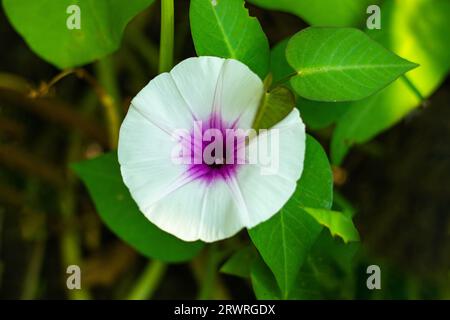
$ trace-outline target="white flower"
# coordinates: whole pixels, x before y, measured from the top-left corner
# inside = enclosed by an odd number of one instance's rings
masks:
[[[276,132],[278,136],[278,151],[273,148],[268,151],[280,153],[271,155],[279,161],[278,169],[274,175],[262,174],[260,164],[222,164],[222,158],[215,164],[181,164],[174,160],[174,150],[183,151],[187,145],[193,145],[191,157],[204,151],[205,144],[195,138],[189,144],[181,137],[174,139],[174,131],[181,129],[191,133],[195,131],[195,121],[202,121],[207,128],[226,129],[250,129],[264,92],[262,80],[245,65],[237,60],[212,57],[200,57],[184,60],[167,73],[160,74],[142,89],[134,99],[120,130],[118,155],[123,179],[143,214],[159,228],[186,241],[202,240],[208,242],[216,241],[232,236],[244,227],[251,228],[268,219],[281,209],[291,196],[302,173],[305,148],[305,128],[296,109],[280,122],[265,133],[250,138],[247,149],[253,152],[261,139]],[[231,153],[236,161],[237,157],[234,149]]]

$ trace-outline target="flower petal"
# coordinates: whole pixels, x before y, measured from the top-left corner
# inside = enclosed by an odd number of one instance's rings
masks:
[[[239,117],[239,121],[237,126],[241,129],[247,129],[251,128],[254,119],[264,92],[264,86],[260,78],[254,73],[244,64],[239,61],[231,59],[227,59],[224,63],[221,74],[218,79],[215,98],[215,106],[219,108],[223,119],[230,122],[234,122]]]
[[[278,212],[289,199],[295,191],[297,181],[302,175],[305,150],[305,140],[306,138],[304,125],[300,118],[298,110],[294,109],[288,116],[265,133],[261,133],[249,143],[248,150],[248,154],[254,154],[258,152],[257,148],[261,148],[263,139],[268,136],[271,139],[276,138],[277,132],[274,130],[278,130],[279,150],[274,149],[268,150],[269,160],[266,169],[273,165],[275,171],[271,174],[263,174],[263,166],[260,164],[250,164],[242,166],[237,174],[237,181],[248,209],[249,221],[246,227],[251,228],[268,219]],[[278,156],[278,165],[276,165],[275,160]]]
[[[161,194],[186,170],[185,166],[176,164],[170,160],[179,143],[168,134],[152,123],[132,106],[129,110],[120,130],[118,153],[118,157],[124,182],[129,189],[132,196],[140,208],[148,206],[161,197]]]
[[[131,105],[149,121],[162,130],[171,134],[173,130],[180,129],[187,129],[192,128],[194,119],[191,111],[185,100],[181,95],[172,77],[169,73],[162,73],[150,81],[132,100]]]
[[[206,120],[211,114],[213,105],[215,88],[225,59],[216,57],[199,57],[189,58],[176,65],[170,72],[171,75],[181,95],[192,112],[197,120]]]
[[[230,237],[243,228],[241,212],[235,202],[225,181],[219,180],[210,185],[200,180],[194,180],[180,188],[169,194],[154,205],[142,210],[145,216],[153,223],[163,230],[176,236],[186,241],[190,241],[201,240],[207,242],[211,242],[221,240]]]
[[[221,114],[226,121],[233,122],[241,115],[239,127],[243,129],[250,128],[254,118],[261,99],[263,95],[263,84],[259,77],[254,73],[244,64],[236,60],[213,57],[201,56],[203,57],[190,58],[183,61],[173,68],[170,73],[179,90],[180,94],[183,98],[198,120],[206,120],[214,109],[221,112]]]

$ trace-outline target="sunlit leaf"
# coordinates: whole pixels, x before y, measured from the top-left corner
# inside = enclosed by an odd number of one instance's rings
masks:
[[[116,153],[110,153],[91,160],[84,161],[71,165],[87,187],[94,202],[97,210],[105,224],[119,237],[145,256],[169,262],[176,262],[188,260],[195,256],[204,245],[200,242],[185,242],[161,230],[147,220],[139,210],[136,204],[131,197],[127,188],[123,183]]]
[[[351,219],[342,213],[340,212],[330,210],[313,208],[303,208],[306,212],[312,216],[318,222],[322,225],[328,228],[332,235],[341,237],[346,243],[352,241],[359,241],[359,236],[358,232]]]
[[[286,49],[287,60],[297,73],[290,81],[292,86],[299,95],[310,100],[325,101],[349,101],[363,99],[375,93],[386,86],[404,73],[416,67],[416,65],[395,55],[373,40],[361,31],[357,29],[347,28],[311,28],[301,31],[292,37]]]
[[[448,21],[448,12],[450,12],[450,2],[446,0],[411,0],[402,2],[394,1],[386,1],[382,9],[382,29],[373,31],[369,33],[372,37],[397,54],[410,60],[419,63],[420,67],[407,73],[407,78],[415,86],[422,96],[426,98],[430,96],[442,82],[450,69],[450,43],[448,39],[450,32],[450,25]],[[349,104],[349,110],[339,121],[333,136],[331,148],[332,160],[335,164],[340,164],[352,145],[366,142],[384,130],[395,124],[412,110],[421,104],[421,97],[401,78],[379,93],[367,99]]]
[[[277,10],[297,15],[308,23],[315,26],[358,26],[362,24],[368,16],[365,11],[369,5],[378,4],[382,0],[246,0],[249,2],[267,9]]]
[[[249,16],[243,0],[191,0],[190,9],[190,19],[192,36],[194,41],[196,51],[199,56],[204,55],[217,56],[225,58],[231,58],[239,60],[248,66],[263,79],[268,72],[269,66],[269,46],[268,41],[257,19]]]
[[[306,258],[310,249],[322,230],[322,226],[306,212],[301,207],[330,208],[332,203],[332,179],[331,170],[325,153],[318,142],[308,136],[306,143],[306,153],[303,173],[294,194],[280,212],[270,219],[249,231],[252,240],[265,262],[273,272],[284,298],[288,297],[297,276],[299,270]]]
[[[320,129],[328,126],[335,122],[339,117],[347,111],[349,103],[343,102],[323,102],[308,100],[298,96],[296,98],[296,105],[301,114],[302,119],[309,129]],[[296,72],[287,62],[285,52],[289,39],[285,39],[276,45],[271,52],[271,70],[274,86],[281,84],[285,85],[289,85],[288,78]]]
[[[87,64],[112,52],[119,47],[123,32],[128,22],[138,13],[151,4],[155,0],[135,0],[131,1],[113,0],[59,0],[55,1],[41,0],[3,0],[3,6],[7,16],[11,23],[35,53],[48,62],[60,68],[68,68]],[[75,5],[79,8],[79,29],[67,27],[67,20],[72,21],[71,15],[78,14],[78,11],[68,10],[70,5]]]

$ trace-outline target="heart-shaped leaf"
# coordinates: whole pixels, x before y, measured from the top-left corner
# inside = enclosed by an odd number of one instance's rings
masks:
[[[296,105],[300,112],[303,120],[309,129],[320,129],[328,126],[335,122],[338,118],[348,110],[349,103],[343,102],[323,102],[308,100],[298,96],[296,98]],[[294,69],[287,63],[285,52],[289,39],[285,39],[276,45],[271,51],[271,71],[274,84],[281,83],[286,80],[294,73]]]
[[[198,55],[206,55],[237,59],[244,63],[263,79],[268,72],[269,66],[269,43],[257,19],[249,16],[243,0],[191,0],[190,9],[190,19],[192,36],[194,41],[196,51]]]
[[[277,10],[297,15],[311,25],[318,26],[360,26],[367,17],[366,10],[369,5],[378,4],[382,0],[246,0],[252,3],[267,9]]]
[[[349,101],[363,99],[375,93],[389,84],[401,75],[417,66],[417,65],[399,57],[373,40],[360,30],[351,28],[316,28],[312,27],[301,31],[292,37],[288,44],[286,51],[287,60],[297,73],[290,81],[293,88],[299,95],[310,100],[325,101]]]
[[[261,300],[296,300],[317,299],[321,298],[320,290],[320,286],[316,276],[313,272],[302,271],[301,278],[297,272],[297,276],[289,293],[286,295],[281,292],[273,275],[270,270],[261,258],[256,258],[251,267],[251,278],[253,289],[257,298]]]
[[[55,1],[41,0],[3,0],[3,6],[7,16],[14,27],[35,53],[48,62],[62,69],[83,65],[91,62],[114,51],[119,47],[123,31],[128,22],[138,13],[151,4],[155,0],[135,0],[131,1],[115,0],[59,0]]]
[[[348,244],[344,244],[341,240],[331,237],[330,232],[322,232],[310,251],[307,261],[301,268],[292,286],[292,288],[287,296],[283,296],[271,271],[260,257],[256,257],[253,261],[251,269],[251,278],[253,287],[255,294],[258,299],[291,299],[289,300],[324,299],[330,296],[335,297],[352,298],[348,296],[348,288],[342,285],[351,281],[342,281],[346,278],[350,278],[354,276],[353,268],[356,266],[353,261],[354,257],[360,246],[358,242],[352,242]]]

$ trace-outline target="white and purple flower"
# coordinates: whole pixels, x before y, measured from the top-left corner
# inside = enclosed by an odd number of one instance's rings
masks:
[[[159,74],[132,100],[130,108],[120,130],[118,155],[123,179],[143,214],[153,223],[163,230],[185,241],[202,240],[208,242],[217,241],[232,236],[244,227],[251,228],[268,219],[281,209],[291,196],[302,173],[305,148],[305,128],[296,109],[276,125],[258,135],[249,134],[264,92],[263,83],[247,66],[237,60],[212,57],[199,57],[184,60],[167,73]],[[269,149],[269,160],[277,161],[276,171],[266,175],[262,170],[263,163],[248,161],[248,155],[258,154],[258,144],[270,137],[276,137],[277,147]],[[210,148],[212,142],[216,143],[220,148]],[[209,160],[204,157],[207,152],[211,156]]]

